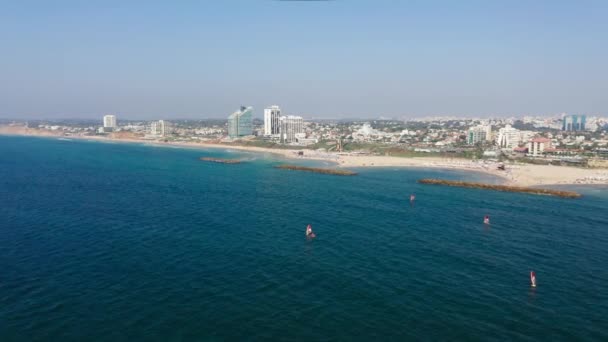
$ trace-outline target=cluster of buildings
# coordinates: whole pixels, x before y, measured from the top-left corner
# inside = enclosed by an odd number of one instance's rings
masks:
[[[557,125],[550,125],[553,129],[553,133],[545,131],[544,136],[538,131],[514,129],[511,125],[507,125],[499,130],[496,140],[496,145],[501,148],[514,151],[520,153],[526,153],[533,156],[538,156],[547,153],[561,152],[553,145],[561,145],[569,140],[563,138],[577,133],[582,134],[587,132],[586,119],[586,115],[564,115],[562,118],[562,123],[561,127],[562,135],[558,134],[559,130],[555,129]],[[579,143],[585,140],[584,134],[577,137]]]
[[[59,131],[66,135],[82,135],[116,133],[134,138],[191,142],[197,141],[228,142],[244,139],[265,146],[270,142],[300,146],[316,144],[315,148],[329,151],[345,151],[366,150],[380,153],[402,151],[475,155],[489,157],[506,156],[510,158],[593,158],[597,157],[608,159],[608,118],[579,115],[564,115],[553,117],[496,118],[492,119],[466,119],[442,118],[423,120],[365,120],[304,120],[301,116],[284,114],[279,106],[273,105],[264,109],[262,120],[255,118],[253,107],[242,107],[225,119],[190,120],[124,121],[118,122],[116,115],[105,115],[102,120],[103,126],[91,126],[92,122],[84,122],[61,125],[56,122],[39,122],[38,128],[51,131]]]
[[[228,116],[225,129],[219,128],[199,127],[189,130],[193,135],[210,135],[221,136],[222,134],[232,140],[236,139],[260,137],[264,139],[279,142],[283,144],[292,144],[307,145],[319,141],[314,138],[307,138],[304,119],[300,116],[290,115],[283,115],[279,106],[274,105],[264,109],[263,127],[257,130],[255,129],[252,106],[241,106],[240,109],[234,112]],[[160,120],[147,123],[145,130],[145,137],[150,139],[162,137],[166,137],[174,133],[187,133],[188,129],[182,130],[176,130],[167,120]],[[115,115],[105,115],[103,118],[103,126],[98,129],[98,133],[107,133],[126,129],[139,132],[141,127],[132,125],[118,127],[117,123],[117,119]]]
[[[152,121],[143,129],[147,132],[147,137],[151,138],[160,137],[166,137],[172,133],[172,129],[171,125],[168,121],[162,120]],[[103,126],[98,129],[98,133],[105,133],[114,132],[118,130],[118,126],[117,119],[116,115],[103,115]],[[138,126],[131,125],[122,127],[122,129],[127,130],[137,130],[140,128]]]
[[[264,109],[263,125],[262,136],[266,139],[273,140],[285,144],[306,144],[311,143],[310,139],[306,139],[304,120],[301,116],[289,115],[283,115],[280,108],[276,104]],[[252,136],[261,134],[254,134],[253,123],[253,108],[242,106],[239,110],[233,113],[228,117],[227,124],[227,131],[230,138],[235,139]]]
[[[486,157],[504,156],[508,158],[521,158],[566,159],[573,160],[579,158],[607,157],[608,142],[608,119],[596,117],[589,120],[585,115],[564,115],[557,118],[534,119],[534,123],[513,118],[501,119],[440,119],[421,121],[396,121],[386,120],[382,121],[339,123],[335,125],[316,123],[314,131],[309,135],[316,136],[322,141],[339,138],[348,146],[349,142],[356,142],[358,146],[368,145],[370,149],[395,151],[401,149],[420,152],[476,155]],[[541,127],[536,126],[542,119]]]
[[[587,132],[586,121],[586,115],[564,115],[562,118],[562,125],[557,125],[551,122],[543,121],[544,128],[552,130],[554,133],[546,132],[542,133],[536,130],[524,130],[515,128],[510,124],[506,124],[493,134],[491,124],[480,124],[469,128],[467,132],[467,144],[474,145],[486,143],[493,144],[504,152],[513,152],[525,154],[531,156],[538,156],[549,153],[557,153],[564,152],[554,146],[562,145],[563,135],[556,134],[560,127],[563,133],[567,136],[571,133],[583,133]],[[579,143],[585,140],[584,134],[578,136]]]

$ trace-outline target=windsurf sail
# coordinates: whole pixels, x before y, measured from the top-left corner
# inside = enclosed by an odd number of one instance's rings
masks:
[[[536,279],[535,272],[533,271],[530,272],[530,277],[531,285],[532,287],[536,287]]]

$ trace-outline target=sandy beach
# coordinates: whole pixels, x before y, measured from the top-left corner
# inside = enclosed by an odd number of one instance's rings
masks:
[[[498,170],[496,163],[458,159],[437,158],[433,157],[415,158],[407,158],[384,156],[340,156],[338,160],[341,167],[418,167],[433,168],[466,170],[482,172],[503,178],[506,185],[531,186],[562,184],[608,184],[608,169],[589,169],[564,166],[521,164],[506,164],[506,171]]]
[[[138,143],[151,144],[159,146],[179,146],[193,148],[215,148],[274,154],[286,158],[319,160],[335,163],[341,168],[378,167],[406,167],[451,169],[481,172],[502,178],[505,185],[532,186],[582,184],[595,184],[608,185],[608,169],[592,169],[563,166],[523,164],[506,164],[506,170],[498,170],[496,163],[455,158],[422,157],[418,158],[362,155],[343,153],[329,153],[311,150],[303,149],[304,155],[298,155],[298,150],[277,149],[247,146],[241,146],[215,143],[191,142],[167,142],[125,137],[81,136],[76,135],[64,136],[59,132],[47,131],[16,126],[0,126],[0,134],[34,136],[89,140]]]

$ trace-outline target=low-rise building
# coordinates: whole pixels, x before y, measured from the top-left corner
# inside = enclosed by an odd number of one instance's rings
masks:
[[[534,155],[534,156],[543,154],[546,150],[550,150],[552,146],[551,145],[551,140],[547,138],[533,138],[535,139],[531,139],[528,143],[528,153]]]

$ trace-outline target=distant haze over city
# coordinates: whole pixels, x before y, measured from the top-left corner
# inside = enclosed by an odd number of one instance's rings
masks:
[[[150,119],[225,118],[242,105],[254,107],[254,118],[262,118],[264,107],[279,104],[285,113],[311,118],[417,118],[433,116],[471,117],[552,116],[561,113],[597,115],[608,115],[608,46],[605,42],[608,29],[608,1],[575,2],[531,1],[491,2],[465,1],[392,2],[387,1],[246,1],[163,3],[104,1],[3,2],[0,6],[0,35],[3,50],[0,66],[0,117],[20,119],[99,119],[103,114],[114,113],[121,119]]]

